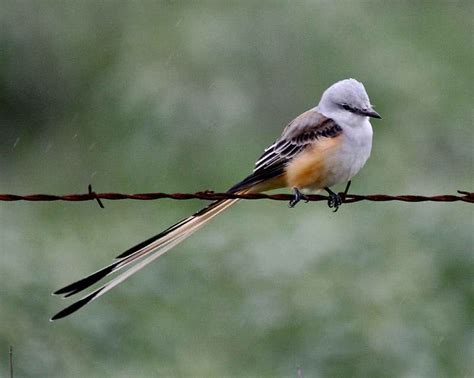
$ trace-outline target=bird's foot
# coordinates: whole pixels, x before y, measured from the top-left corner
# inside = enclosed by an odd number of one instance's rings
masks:
[[[330,189],[326,187],[327,188],[323,188],[328,192],[329,195],[328,200],[328,207],[334,209],[333,212],[337,212],[337,211],[342,203],[343,203],[343,198],[338,194],[334,192]]]
[[[308,197],[301,192],[298,188],[293,188],[294,190],[294,198],[289,202],[288,206],[291,208],[295,207],[296,204],[302,200],[304,200],[306,203],[310,201],[309,200]]]

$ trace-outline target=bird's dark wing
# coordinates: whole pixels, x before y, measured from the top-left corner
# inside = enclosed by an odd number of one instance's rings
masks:
[[[333,120],[312,109],[297,117],[291,122],[287,126],[280,137],[272,145],[267,148],[257,161],[254,168],[253,173],[229,189],[229,192],[234,192],[246,189],[270,179],[283,175],[287,164],[299,154],[320,138],[332,138],[342,134],[342,128]]]

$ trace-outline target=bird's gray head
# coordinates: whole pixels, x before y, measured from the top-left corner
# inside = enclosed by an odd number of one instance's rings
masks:
[[[331,118],[337,118],[349,121],[356,122],[358,118],[363,117],[381,118],[381,116],[373,109],[366,91],[362,83],[354,79],[347,79],[338,82],[329,87],[323,94],[317,108],[322,113]]]

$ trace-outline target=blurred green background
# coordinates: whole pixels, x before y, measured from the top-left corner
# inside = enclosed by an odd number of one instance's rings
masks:
[[[423,1],[413,2],[339,1],[335,2],[251,1],[0,1],[0,193],[85,193],[90,182],[95,190],[122,192],[224,190],[249,173],[256,158],[279,134],[288,121],[317,103],[323,90],[336,81],[350,76],[362,81],[383,119],[374,121],[374,145],[371,160],[353,182],[352,193],[441,194],[473,189],[474,2]],[[473,377],[474,334],[473,251],[474,209],[468,204],[361,203],[344,206],[334,215],[324,203],[302,204],[290,211],[284,202],[244,201],[154,264],[74,316],[52,324],[47,319],[67,303],[49,293],[111,261],[114,256],[203,206],[202,201],[105,202],[105,211],[93,203],[0,203],[0,377],[8,373],[8,346],[13,344],[16,376],[23,377],[217,377],[228,376],[295,377],[300,366],[305,377]]]

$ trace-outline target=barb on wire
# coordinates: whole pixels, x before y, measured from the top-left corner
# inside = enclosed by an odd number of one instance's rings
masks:
[[[105,208],[101,200],[97,195],[97,193],[92,190],[92,186],[90,183],[88,186],[88,194],[93,197],[94,197],[100,207],[100,208],[104,209]]]
[[[209,190],[195,193],[141,193],[135,194],[111,193],[97,193],[93,191],[91,186],[89,185],[88,193],[82,194],[55,195],[45,194],[18,195],[14,194],[0,194],[0,201],[88,201],[93,200],[97,201],[102,208],[104,207],[101,200],[123,200],[127,199],[140,200],[154,200],[166,198],[176,200],[187,200],[191,199],[210,200],[232,199],[236,198],[250,200],[256,200],[263,199],[281,201],[288,201],[292,200],[294,196],[290,194],[275,194],[249,193],[245,194],[225,193],[217,193]],[[390,201],[413,202],[457,202],[474,203],[474,192],[462,191],[458,191],[459,195],[449,195],[449,194],[429,196],[415,195],[394,195],[378,194],[366,195],[348,194],[344,196],[344,203],[353,203],[363,201],[386,202]],[[328,197],[324,195],[307,195],[308,201],[327,201]],[[342,197],[345,193],[339,193]]]

